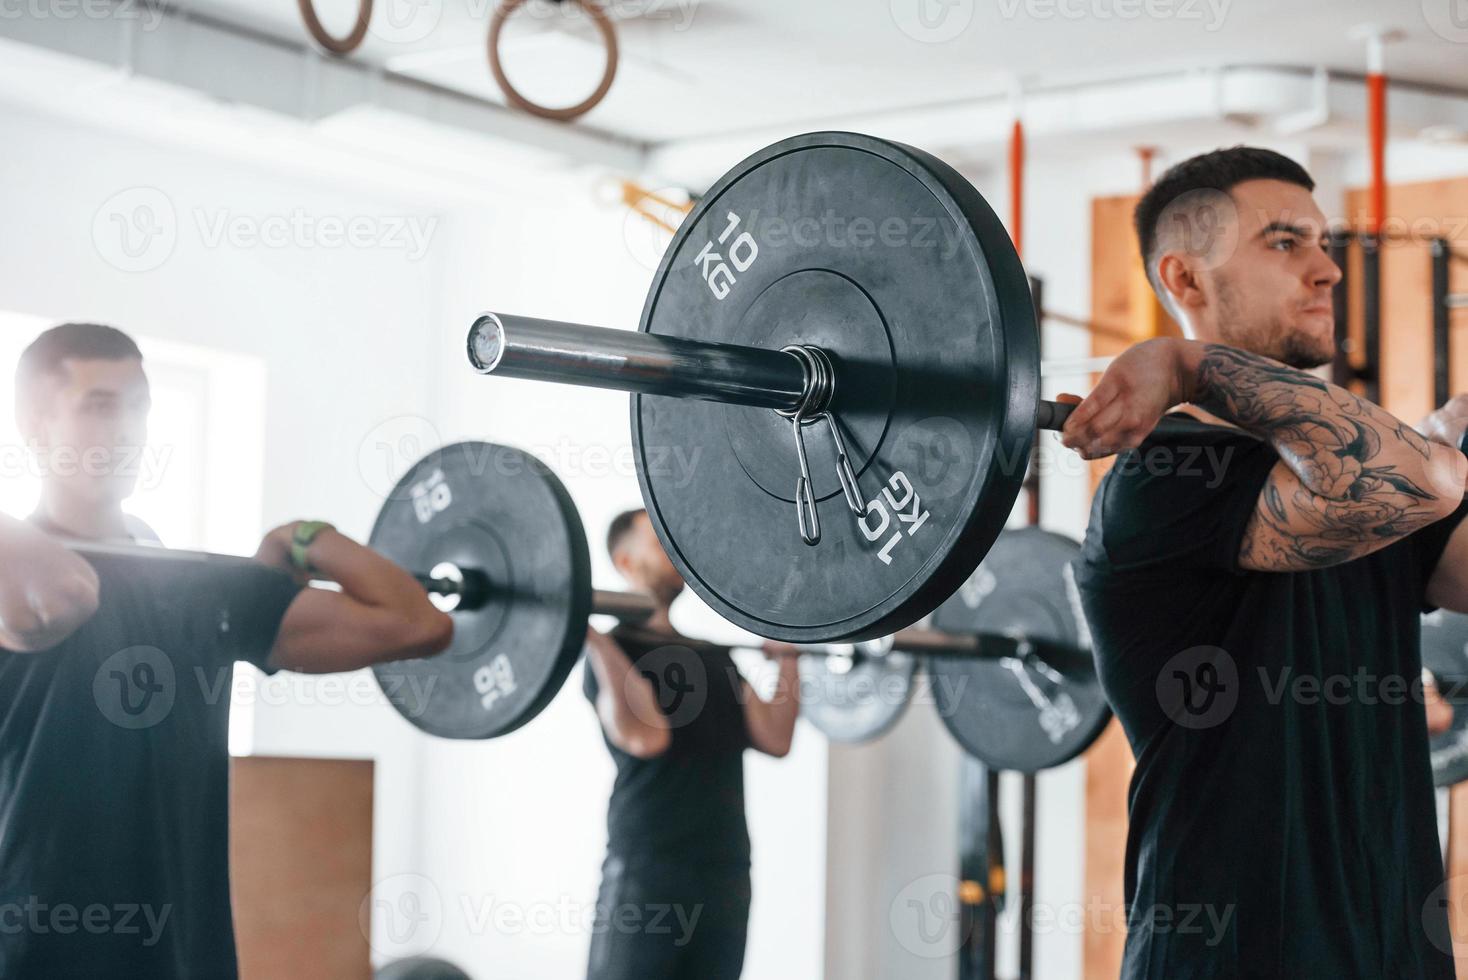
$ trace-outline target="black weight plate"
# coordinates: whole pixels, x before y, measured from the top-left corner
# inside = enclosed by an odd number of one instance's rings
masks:
[[[1034,527],[1002,533],[973,575],[934,615],[933,627],[944,632],[997,634],[1057,641],[1077,649],[1073,658],[1045,663],[1008,658],[994,659],[928,658],[925,667],[930,675],[935,704],[946,727],[967,752],[995,769],[1032,772],[1057,766],[1079,755],[1097,739],[1112,716],[1098,680],[1070,566],[1081,547],[1071,539]]]
[[[731,622],[764,636],[809,643],[876,638],[926,616],[965,580],[998,534],[1013,507],[1033,437],[1038,388],[1037,332],[1027,280],[1005,229],[975,189],[954,170],[921,150],[853,133],[816,133],[786,140],[758,152],[720,179],[679,229],[654,280],[640,324],[643,332],[777,349],[792,343],[814,344],[831,354],[838,378],[834,405],[868,509],[861,521],[848,510],[837,481],[834,443],[824,423],[807,426],[805,437],[823,536],[809,547],[799,537],[794,499],[799,472],[791,423],[774,411],[652,395],[632,397],[633,439],[639,479],[652,522],[673,561],[694,591]]]
[[[437,958],[423,957],[416,957],[390,962],[376,970],[372,980],[471,980],[470,975],[451,963]]]
[[[894,651],[877,656],[865,655],[859,648],[855,654],[805,654],[799,661],[801,681],[801,715],[834,742],[861,743],[875,739],[890,730],[903,715],[911,699],[916,667],[915,657]]]
[[[1421,646],[1423,666],[1433,674],[1440,692],[1454,705],[1453,725],[1448,731],[1431,739],[1431,759],[1435,786],[1449,786],[1468,779],[1468,707],[1461,703],[1468,695],[1468,615],[1442,610],[1422,616]]]
[[[375,666],[374,671],[391,704],[417,728],[445,738],[480,739],[502,736],[527,723],[551,702],[581,654],[591,604],[590,561],[584,529],[566,488],[542,462],[515,448],[467,441],[445,447],[422,459],[401,479],[377,518],[370,540],[371,547],[410,571],[429,573],[443,561],[486,573],[490,594],[479,608],[454,610],[455,637],[449,649],[434,657]]]

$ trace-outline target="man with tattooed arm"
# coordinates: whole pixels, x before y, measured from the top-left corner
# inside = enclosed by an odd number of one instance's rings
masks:
[[[1419,613],[1435,606],[1468,612],[1468,531],[1463,530],[1468,398],[1459,397],[1415,427],[1311,373],[1334,355],[1332,289],[1342,275],[1325,252],[1326,223],[1303,168],[1268,150],[1237,146],[1196,157],[1171,168],[1137,205],[1136,228],[1149,280],[1188,338],[1151,340],[1121,354],[1069,419],[1061,440],[1088,458],[1124,453],[1098,488],[1077,576],[1102,680],[1135,755],[1126,861],[1126,980],[1453,978],[1419,654]],[[1161,415],[1178,407],[1201,423],[1192,435],[1149,435]],[[1222,475],[1173,463],[1200,448],[1208,458],[1228,461]]]

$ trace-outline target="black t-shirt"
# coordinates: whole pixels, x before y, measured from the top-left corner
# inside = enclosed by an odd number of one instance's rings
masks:
[[[1454,976],[1441,891],[1443,877],[1420,677],[1419,623],[1428,579],[1465,510],[1361,559],[1306,573],[1259,573],[1240,570],[1237,559],[1243,533],[1277,455],[1270,445],[1228,428],[1214,427],[1201,435],[1152,439],[1120,458],[1098,488],[1077,578],[1103,684],[1135,753],[1126,862],[1127,935],[1124,980],[1215,978],[1314,978],[1378,980]]]
[[[59,647],[32,655],[0,651],[0,978],[125,978],[213,980],[237,974],[228,873],[228,725],[234,660],[264,667],[282,619],[298,589],[288,577],[272,570],[159,561],[145,564],[101,557],[94,561],[101,585],[99,612]]]
[[[738,674],[729,649],[700,643],[670,644],[668,637],[622,626],[612,633],[639,673],[652,681],[670,727],[671,741],[668,751],[652,759],[638,759],[606,742],[618,769],[608,808],[609,855],[631,867],[682,873],[692,870],[736,873],[750,868],[750,846],[744,806],[743,752],[751,745],[741,699],[752,695]],[[584,692],[594,705],[600,688],[590,664],[584,664]]]

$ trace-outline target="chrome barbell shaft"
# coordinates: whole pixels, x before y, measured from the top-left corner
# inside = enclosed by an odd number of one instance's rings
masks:
[[[469,361],[479,373],[648,394],[666,395],[790,411],[800,407],[805,387],[805,370],[797,357],[784,351],[710,342],[488,312],[477,319],[468,336]]]
[[[790,352],[487,312],[476,320],[467,338],[468,358],[479,373],[655,395],[689,398],[795,412],[807,399],[807,372],[800,358]],[[1059,431],[1075,406],[1041,399],[1037,402],[1036,428]],[[1196,432],[1199,424],[1164,417],[1155,431],[1173,434]],[[1074,362],[1056,362],[1050,372],[1056,376],[1077,372]],[[1103,369],[1110,359],[1087,361],[1081,374]]]
[[[261,563],[250,557],[162,547],[136,543],[86,541],[62,538],[61,543],[69,550],[82,557],[118,557],[131,560],[172,562],[217,567],[264,568]],[[456,597],[470,601],[461,608],[470,609],[484,601],[475,597],[491,595],[493,586],[480,570],[464,567],[451,575],[409,572],[429,594]],[[635,593],[595,590],[592,595],[592,614],[614,617],[627,622],[642,621],[651,616],[657,607],[650,597]]]

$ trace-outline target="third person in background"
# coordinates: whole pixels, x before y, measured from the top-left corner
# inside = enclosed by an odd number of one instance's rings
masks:
[[[685,584],[664,551],[644,510],[619,515],[611,525],[606,544],[616,567],[630,585],[656,599],[657,612],[641,625],[620,625],[609,635],[589,632],[584,692],[594,705],[618,772],[608,808],[608,844],[588,973],[589,980],[734,980],[742,971],[751,898],[749,833],[746,825],[743,754],[749,748],[780,758],[789,752],[800,704],[795,647],[773,642],[764,644],[765,654],[779,664],[779,679],[770,700],[759,698],[739,675],[727,648],[680,636],[672,626],[668,611]]]

